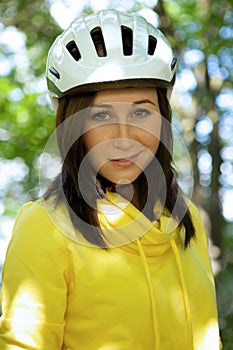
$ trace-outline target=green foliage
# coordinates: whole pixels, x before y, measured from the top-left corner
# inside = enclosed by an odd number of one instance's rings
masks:
[[[224,347],[224,350],[232,350],[233,330],[232,326],[233,324],[233,291],[232,286],[233,266],[232,261],[228,265],[225,260],[225,265],[222,270],[218,277],[218,284],[219,288],[217,290],[218,299],[219,315],[219,321],[221,332],[221,336]],[[232,253],[233,246],[232,245],[231,250]],[[226,252],[225,255],[226,257]]]
[[[0,159],[10,160],[19,159],[23,160],[22,166],[29,171],[16,187],[14,183],[9,182],[6,192],[2,201],[5,206],[5,214],[10,214],[14,215],[20,204],[26,199],[34,199],[38,194],[38,190],[32,190],[38,188],[38,172],[35,168],[35,160],[41,153],[51,132],[53,131],[55,122],[54,119],[54,113],[49,107],[45,95],[37,94],[26,94],[15,81],[14,83],[6,77],[1,79],[1,89],[0,107],[1,111],[0,126]]]
[[[44,76],[47,53],[51,43],[61,30],[55,22],[50,13],[48,3],[42,0],[38,0],[33,2],[23,1],[6,1],[2,0],[0,4],[0,18],[2,23],[6,29],[14,27],[25,36],[25,43],[26,47],[17,48],[17,43],[11,41],[3,43],[0,47],[1,52],[3,56],[11,65],[9,73],[1,78],[0,107],[1,111],[0,120],[0,159],[4,159],[3,166],[13,165],[13,160],[15,159],[22,164],[25,174],[20,181],[13,182],[9,173],[9,181],[6,185],[0,196],[1,201],[5,208],[5,215],[14,215],[23,201],[37,198],[39,191],[38,185],[39,177],[38,170],[35,165],[37,157],[41,154],[49,136],[53,130],[55,125],[54,114],[50,106],[45,87],[45,76]],[[6,163],[6,160],[11,160],[12,162]]]
[[[224,254],[222,258],[222,268],[220,273],[217,279],[217,290],[219,313],[219,320],[221,332],[222,341],[224,345],[224,350],[232,350],[233,332],[233,290],[232,286],[233,270],[233,233],[233,224],[229,224],[225,226],[223,241]]]

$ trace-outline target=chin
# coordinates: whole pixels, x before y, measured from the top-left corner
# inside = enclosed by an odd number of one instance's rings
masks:
[[[132,169],[125,171],[126,170],[120,171],[113,171],[113,169],[104,169],[104,166],[101,170],[100,168],[99,174],[102,176],[107,180],[113,183],[114,184],[120,185],[124,185],[132,183],[137,179],[142,172],[142,171],[143,170],[138,167],[135,168],[137,169]]]
[[[131,184],[137,179],[140,174],[136,175],[138,176],[130,177],[123,177],[119,178],[113,177],[107,177],[103,175],[102,176],[106,178],[106,179],[114,184],[119,185],[124,185]]]

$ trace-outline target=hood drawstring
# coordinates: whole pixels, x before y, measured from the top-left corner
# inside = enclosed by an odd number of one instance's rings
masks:
[[[152,279],[150,273],[149,268],[145,254],[145,253],[142,247],[140,240],[136,240],[139,253],[142,259],[143,265],[143,266],[145,270],[146,279],[150,296],[151,303],[152,307],[152,316],[155,341],[155,349],[159,349],[160,341],[159,335],[158,322],[156,308],[156,303],[154,295],[152,283]]]
[[[188,329],[188,340],[189,344],[188,349],[191,350],[193,349],[193,334],[191,316],[190,306],[188,294],[185,283],[184,274],[182,266],[178,249],[176,244],[174,240],[171,240],[170,243],[173,251],[177,266],[179,274],[180,282],[182,290],[183,297],[185,309],[186,316]]]
[[[182,266],[178,249],[176,244],[174,240],[170,241],[171,246],[175,259],[179,274],[180,283],[182,291],[187,322],[188,332],[188,349],[191,350],[193,349],[193,334],[191,318],[191,314],[189,301],[188,294],[185,283],[184,275]],[[152,280],[148,264],[146,256],[141,243],[140,239],[136,240],[138,250],[142,260],[149,292],[152,308],[152,314],[155,342],[155,350],[160,349],[160,338],[159,334],[158,321],[156,309],[156,302],[155,298],[152,284]]]

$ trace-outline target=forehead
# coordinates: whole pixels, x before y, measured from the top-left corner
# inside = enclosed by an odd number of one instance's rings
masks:
[[[144,87],[146,88],[132,88],[112,89],[108,89],[97,92],[94,99],[94,104],[99,104],[111,102],[120,102],[133,103],[139,100],[148,99],[156,103],[158,102],[157,96],[157,92],[155,88],[150,88]]]

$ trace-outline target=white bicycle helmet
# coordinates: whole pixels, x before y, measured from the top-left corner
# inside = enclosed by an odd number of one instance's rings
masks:
[[[173,86],[175,81],[176,60],[173,55],[170,45],[162,33],[143,18],[137,14],[129,14],[113,10],[103,10],[95,14],[80,18],[74,21],[69,28],[62,33],[55,41],[50,48],[48,55],[46,73],[49,93],[51,98],[57,99],[66,95],[73,94],[78,92],[93,91],[99,90],[108,84],[108,87],[118,82],[128,86],[134,86],[135,81],[147,80],[148,85],[168,88]]]

